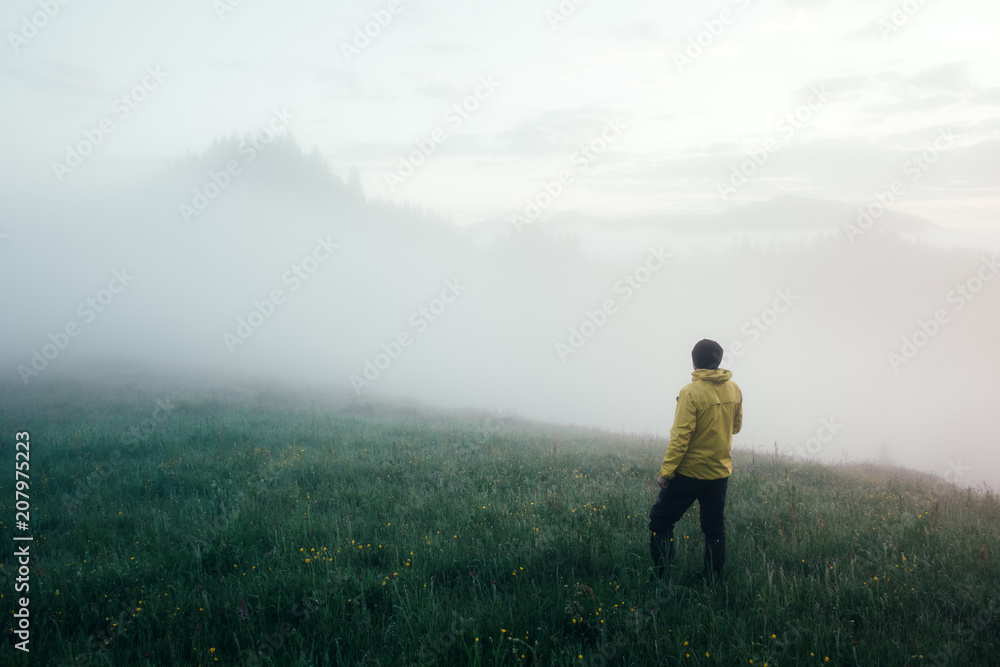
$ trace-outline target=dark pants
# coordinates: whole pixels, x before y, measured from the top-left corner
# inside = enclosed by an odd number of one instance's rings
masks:
[[[721,575],[725,559],[725,536],[724,513],[728,477],[710,480],[697,479],[676,473],[666,488],[661,490],[657,500],[650,512],[649,530],[651,531],[650,550],[658,574],[662,577],[665,568],[672,561],[674,554],[674,525],[692,505],[695,500],[699,501],[701,529],[705,537],[704,565],[706,574],[711,570]]]

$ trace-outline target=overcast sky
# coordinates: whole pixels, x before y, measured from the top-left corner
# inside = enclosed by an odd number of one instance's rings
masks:
[[[789,192],[862,204],[904,177],[908,186],[892,207],[953,229],[996,230],[1000,163],[1000,52],[994,44],[1000,5],[983,0],[888,2],[720,2],[686,3],[533,0],[333,3],[200,0],[148,3],[102,0],[52,2],[52,18],[40,14],[47,2],[11,0],[0,11],[3,42],[0,60],[0,174],[9,182],[30,179],[59,190],[52,163],[107,118],[115,129],[67,181],[86,182],[86,172],[111,164],[140,165],[207,149],[215,137],[263,129],[278,108],[294,115],[287,128],[307,151],[318,149],[341,176],[357,163],[366,193],[429,205],[462,223],[514,214],[567,169],[573,180],[547,213],[571,209],[599,215],[711,212]],[[724,198],[718,189],[753,150],[759,153],[770,141],[772,150],[746,184]],[[425,147],[439,128],[434,154],[392,189],[386,176],[422,141]],[[947,127],[954,139],[914,181],[904,174],[911,158],[928,149]],[[116,100],[147,79],[147,68],[164,73],[126,118],[112,111]],[[609,122],[623,128],[581,170],[573,155],[601,135]],[[479,89],[480,97],[464,117],[447,113]],[[370,44],[356,39],[379,12],[386,27],[369,25]],[[785,115],[799,111],[799,122],[779,125]]]

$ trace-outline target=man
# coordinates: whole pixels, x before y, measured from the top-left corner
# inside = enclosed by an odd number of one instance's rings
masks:
[[[726,548],[724,510],[728,479],[732,472],[731,447],[732,435],[740,431],[742,423],[742,392],[732,380],[732,372],[719,368],[723,355],[723,349],[717,342],[705,339],[698,342],[692,350],[693,381],[681,389],[677,402],[674,422],[657,482],[661,490],[650,512],[650,550],[658,576],[662,578],[674,555],[673,527],[697,498],[699,503],[701,529],[705,537],[704,576],[722,573]]]

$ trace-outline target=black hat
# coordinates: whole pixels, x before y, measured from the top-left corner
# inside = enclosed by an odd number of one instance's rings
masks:
[[[696,344],[692,351],[692,359],[695,367],[699,369],[718,369],[723,359],[723,349],[717,342],[707,339],[703,339]]]

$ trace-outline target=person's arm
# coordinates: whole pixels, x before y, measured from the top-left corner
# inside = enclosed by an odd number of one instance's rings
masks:
[[[740,432],[742,425],[743,412],[742,409],[742,397],[736,406],[733,423],[733,434],[737,434]]]
[[[682,389],[677,401],[674,423],[671,431],[670,440],[659,473],[659,477],[669,480],[673,478],[676,469],[680,464],[687,451],[691,437],[695,429],[697,420],[697,411],[691,390]]]

